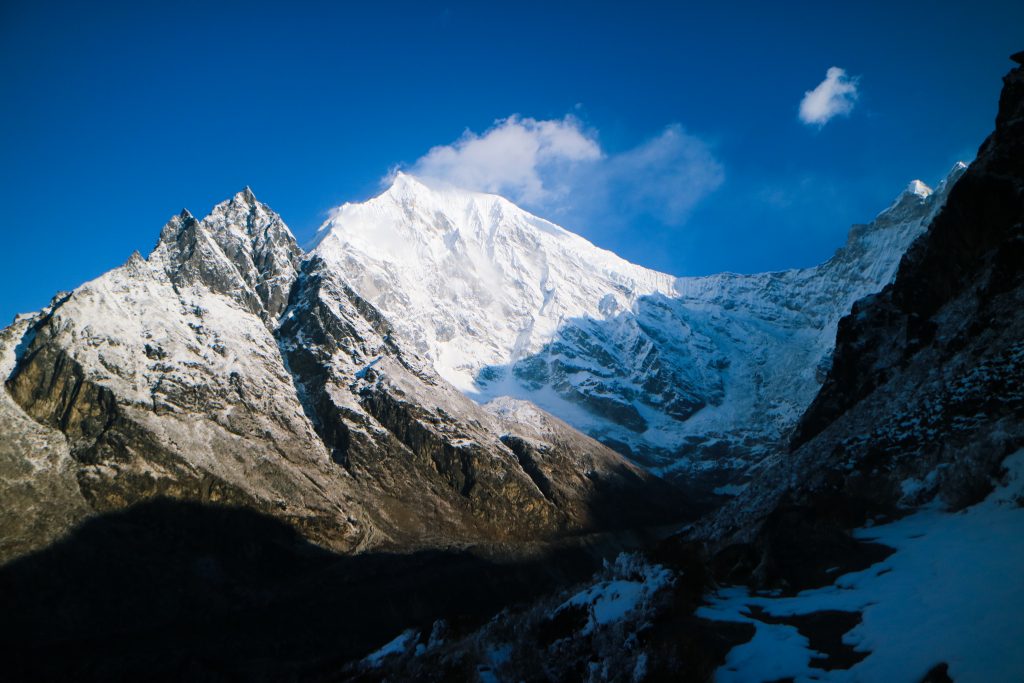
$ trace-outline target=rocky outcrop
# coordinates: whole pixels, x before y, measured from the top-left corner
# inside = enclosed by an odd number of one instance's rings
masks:
[[[807,441],[886,380],[915,354],[935,342],[957,351],[985,329],[1013,323],[1011,319],[989,320],[999,312],[1000,296],[1020,286],[1022,248],[1020,241],[1022,214],[1021,197],[1024,172],[1024,77],[1017,69],[1006,77],[994,133],[981,146],[977,159],[952,190],[947,205],[930,226],[926,237],[916,241],[903,259],[895,283],[876,296],[859,302],[851,315],[843,319],[838,332],[832,372],[799,424],[794,440],[796,446]],[[947,323],[942,331],[939,311],[958,300],[968,309],[972,322],[964,326],[964,320]]]
[[[670,517],[673,511],[686,510],[689,516],[696,516],[696,509],[687,499],[680,500],[679,490],[624,459],[615,452],[529,402],[505,397],[486,403],[484,409],[499,420],[501,439],[515,454],[521,466],[545,496],[579,525],[589,529],[632,528]]]
[[[212,291],[232,298],[250,312],[261,316],[271,325],[284,310],[303,255],[290,231],[279,216],[257,200],[248,187],[228,201],[220,204],[200,223],[186,210],[169,221],[162,231],[151,260],[160,263],[173,283],[179,287],[202,283]]]
[[[491,428],[491,420],[474,404],[449,387],[415,356],[404,353],[390,337],[390,325],[314,257],[305,264],[288,313],[278,332],[279,342],[308,414],[340,468],[366,499],[375,501],[371,514],[392,534],[409,540],[437,535],[439,544],[452,533],[444,528],[451,525],[471,527],[480,540],[551,534],[560,528],[560,514],[538,490]]]
[[[4,500],[3,512],[0,516],[0,560],[18,556],[51,543],[92,511],[79,487],[76,475],[79,466],[71,456],[68,440],[58,431],[33,420],[14,400],[8,392],[0,390],[0,475],[0,499]],[[29,318],[19,317],[12,325],[0,332],[0,374],[7,376],[14,367],[18,355],[32,338]]]

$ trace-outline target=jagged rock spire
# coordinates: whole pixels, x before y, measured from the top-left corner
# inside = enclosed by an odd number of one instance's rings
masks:
[[[302,252],[290,230],[277,213],[256,198],[250,187],[246,187],[231,198],[216,205],[208,216],[199,221],[186,209],[165,225],[151,259],[163,266],[169,277],[179,285],[202,284],[217,292],[229,295],[250,311],[258,314],[272,326],[287,304],[289,290],[296,275]]]

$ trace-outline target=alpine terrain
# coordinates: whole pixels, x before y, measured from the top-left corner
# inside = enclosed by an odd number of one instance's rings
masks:
[[[1024,528],[1024,70],[1022,65],[1005,77],[995,128],[969,167],[958,163],[934,190],[915,180],[869,223],[855,226],[832,258],[817,267],[773,273],[676,277],[634,265],[496,195],[471,192],[400,173],[380,196],[336,208],[305,251],[280,217],[245,188],[200,219],[185,210],[165,224],[153,249],[16,319],[0,333],[0,675],[8,680],[691,680],[986,681],[1022,679]]]

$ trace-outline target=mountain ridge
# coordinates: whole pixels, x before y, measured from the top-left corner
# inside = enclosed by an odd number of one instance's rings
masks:
[[[218,205],[201,221],[184,211],[166,223],[148,260],[135,253],[122,266],[55,298],[44,311],[21,317],[4,332],[5,389],[0,421],[9,439],[0,446],[0,492],[25,506],[1,517],[6,557],[58,537],[78,520],[155,497],[239,505],[283,519],[313,541],[344,553],[379,547],[412,548],[521,539],[548,540],[577,533],[626,527],[683,513],[665,486],[645,487],[652,477],[581,434],[547,445],[526,460],[499,439],[510,430],[452,388],[394,339],[379,312],[301,251],[281,218],[246,189]],[[538,484],[538,468],[565,482],[557,499],[545,496]],[[57,449],[44,462],[22,449],[31,442]],[[63,491],[53,504],[67,508],[67,515],[53,515],[43,491]]]
[[[494,195],[434,186],[400,173],[390,188],[366,202],[343,204],[320,228],[314,251],[332,264],[359,293],[395,321],[396,332],[431,361],[439,373],[481,404],[504,395],[529,399],[588,434],[668,476],[691,479],[702,471],[723,483],[783,444],[784,436],[817,389],[833,341],[835,325],[856,299],[878,290],[893,277],[900,257],[937,209],[965,166],[957,163],[934,192],[915,180],[871,224],[852,227],[846,244],[830,259],[817,267],[748,275],[726,273],[701,277],[676,277],[634,265]],[[772,360],[796,345],[799,370],[771,367]],[[751,392],[754,385],[763,386],[758,404],[733,406],[732,397]],[[760,427],[752,427],[757,412],[770,414]],[[737,421],[749,425],[744,432],[728,428]],[[750,335],[757,342],[736,341]]]
[[[693,503],[703,504],[713,486],[731,493],[758,461],[780,443],[784,430],[770,423],[771,434],[715,434],[705,418],[714,408],[731,420],[749,418],[728,404],[730,374],[747,361],[736,348],[737,330],[761,346],[759,362],[773,353],[765,339],[789,345],[788,328],[811,337],[828,336],[828,326],[803,309],[779,305],[766,294],[783,285],[783,298],[825,268],[838,268],[832,287],[842,290],[879,232],[894,231],[902,245],[937,206],[948,182],[934,195],[915,182],[870,226],[852,230],[847,245],[822,267],[765,274],[677,278],[636,266],[494,195],[432,189],[402,174],[391,192],[335,213],[316,248],[304,253],[283,220],[246,188],[217,205],[200,221],[185,209],[166,223],[149,258],[134,253],[124,265],[58,297],[39,314],[20,317],[11,333],[5,386],[14,403],[5,417],[11,431],[32,432],[26,418],[55,430],[68,441],[45,486],[66,487],[75,472],[68,508],[85,515],[158,494],[232,501],[283,516],[315,540],[342,551],[393,543],[403,546],[493,536],[492,521],[511,515],[501,531],[540,537],[592,527],[596,508],[587,501],[618,489],[621,520],[600,512],[605,527],[679,514]],[[429,241],[414,245],[421,253],[467,255],[474,266],[460,286],[443,290],[466,304],[479,291],[501,310],[502,280],[480,283],[487,267],[504,278],[494,254],[508,256],[523,286],[513,292],[539,308],[518,307],[531,322],[527,330],[504,327],[506,347],[522,357],[509,367],[482,366],[475,381],[492,390],[467,397],[448,383],[402,327],[414,318],[380,308],[411,293],[381,287],[377,302],[366,296],[367,280],[348,276],[353,263],[335,237],[339,217],[382,214],[390,221],[398,209],[407,229],[433,228]],[[693,425],[702,437],[682,450],[640,453],[627,439],[658,419]],[[686,502],[622,458],[615,450],[687,484]],[[579,413],[607,418],[612,430],[587,430]],[[643,487],[655,491],[651,504],[629,509]],[[437,210],[438,204],[464,212],[462,224]],[[867,287],[888,276],[883,268],[862,278]],[[20,452],[6,450],[8,466],[22,468]],[[498,392],[511,380],[523,389],[518,396]],[[376,254],[390,254],[397,241],[383,239]],[[430,490],[426,508],[408,492]],[[386,275],[398,273],[387,261],[377,261]],[[816,289],[818,297],[835,298],[835,291]],[[529,397],[539,409],[515,403]],[[582,427],[604,445],[575,431]]]
[[[214,629],[246,613],[261,638],[216,652],[222,640],[200,638],[211,661],[250,660],[278,613],[294,620],[298,636],[273,652],[309,652],[310,661],[274,661],[272,670],[293,673],[326,667],[345,678],[379,666],[416,669],[455,657],[454,670],[465,674],[491,636],[524,652],[542,651],[567,672],[600,658],[610,670],[668,672],[683,666],[708,676],[735,645],[762,627],[713,625],[695,612],[712,580],[743,580],[756,587],[823,585],[833,567],[868,567],[885,549],[860,547],[837,522],[853,525],[942,493],[968,503],[1006,448],[1022,441],[1002,424],[1019,412],[1020,392],[998,379],[1021,364],[1021,346],[961,305],[936,322],[957,363],[914,358],[906,369],[888,361],[918,350],[886,307],[891,300],[914,309],[915,271],[938,257],[919,235],[933,236],[949,194],[962,205],[978,185],[961,186],[959,165],[935,192],[914,182],[868,225],[856,226],[833,258],[820,266],[774,273],[678,278],[637,269],[637,278],[668,290],[639,294],[622,274],[600,269],[618,257],[607,255],[581,284],[571,250],[553,270],[508,249],[537,280],[540,311],[593,307],[602,318],[554,316],[556,338],[508,335],[521,357],[474,380],[500,387],[501,376],[579,398],[579,406],[632,433],[662,413],[699,431],[703,441],[662,457],[621,449],[692,484],[682,492],[540,406],[503,394],[479,404],[446,379],[400,328],[416,318],[387,313],[365,294],[368,281],[348,278],[344,251],[301,251],[283,220],[246,189],[218,205],[201,221],[185,211],[168,221],[148,259],[134,252],[127,262],[0,330],[0,430],[0,496],[11,504],[0,517],[0,589],[18,593],[11,638],[34,658],[53,644],[33,590],[78,611],[61,637],[87,627],[100,630],[74,652],[111,659],[113,672],[147,666],[115,655],[135,647],[112,637],[124,624],[91,616],[148,562],[161,562],[159,577],[187,574],[187,614],[161,590],[154,593],[155,623],[137,642],[158,649],[149,633],[174,634],[198,610]],[[820,405],[802,411],[803,391],[854,397],[841,368],[866,368],[862,333],[881,335],[885,367],[909,377],[934,368],[971,369],[945,404],[976,422],[938,425],[959,438],[987,416],[970,410],[1007,397],[986,443],[935,447],[932,422],[904,426],[895,405],[928,412],[932,384],[908,401],[901,391],[876,391],[881,409]],[[474,250],[473,235],[497,236],[513,247],[546,245],[534,228],[560,244],[579,244],[573,235],[521,217],[504,200],[467,207],[470,224],[459,226],[415,189],[395,206],[412,227],[424,215],[434,222],[438,244],[462,257]],[[654,562],[623,555],[583,588],[528,607],[525,630],[509,610],[478,631],[450,631],[437,617],[465,617],[463,581],[494,610],[501,596],[535,596],[538,581],[563,582],[635,533],[663,535],[666,523],[678,533],[653,546]],[[340,646],[336,634],[309,641],[302,633],[336,617],[335,606],[352,599],[388,609]],[[994,313],[1011,313],[1020,289],[1013,244],[994,256],[982,289],[999,297]],[[784,450],[788,417],[832,422],[792,454]],[[78,574],[112,577],[97,597],[52,590]],[[868,438],[844,433],[868,423],[880,445],[907,450],[884,472]],[[714,489],[737,497],[701,521],[694,521]],[[962,336],[967,325],[994,334],[1002,355]],[[224,593],[224,576],[241,577],[257,597]],[[410,628],[375,655],[355,660],[401,628]],[[288,586],[269,612],[265,599],[283,576]],[[837,360],[824,345],[840,316]],[[741,425],[733,434],[711,430],[722,416]],[[775,420],[743,431],[743,421],[760,412]],[[178,667],[195,666],[187,653],[164,654]],[[622,602],[626,619],[603,616],[606,606]],[[129,537],[154,525],[159,532],[142,544]],[[263,551],[276,565],[246,571]],[[383,288],[384,303],[402,301],[403,291]],[[116,609],[135,615],[139,607],[115,599]],[[937,463],[950,466],[930,480],[927,468]],[[872,290],[846,316],[847,301]],[[638,421],[617,411],[630,400]],[[545,566],[562,550],[574,558]],[[474,294],[471,278],[454,295]],[[749,406],[733,398],[750,390]]]

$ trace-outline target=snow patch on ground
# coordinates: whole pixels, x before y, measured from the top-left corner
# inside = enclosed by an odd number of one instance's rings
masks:
[[[724,588],[696,614],[712,620],[749,622],[758,629],[753,640],[732,650],[715,676],[718,682],[769,680],[791,677],[798,681],[918,681],[938,663],[947,663],[949,676],[957,682],[1024,681],[1024,515],[1024,449],[1005,459],[1006,475],[998,488],[984,501],[956,514],[929,507],[891,524],[858,530],[855,536],[894,547],[897,551],[886,560],[863,571],[842,575],[833,586],[805,591],[791,598],[753,595],[743,588]],[[761,623],[751,615],[751,607],[762,607],[769,615],[783,617],[832,610],[860,612],[864,620],[844,636],[844,642],[869,655],[849,669],[827,671],[809,666],[813,655],[807,640],[793,626]]]
[[[589,619],[581,634],[587,635],[593,632],[596,627],[623,620],[627,616],[648,603],[653,595],[669,585],[673,579],[673,573],[664,567],[646,563],[639,556],[623,553],[608,568],[614,578],[601,581],[574,595],[559,606],[555,613],[572,606],[583,606],[589,609]]]

